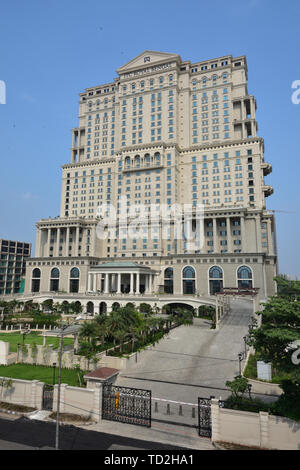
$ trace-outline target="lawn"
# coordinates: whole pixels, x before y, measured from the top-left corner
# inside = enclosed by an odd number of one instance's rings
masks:
[[[257,359],[255,355],[251,354],[249,357],[248,362],[243,375],[248,378],[251,379],[258,380],[257,377]],[[272,378],[271,383],[275,383],[277,384],[281,382],[282,380],[290,378],[289,374],[286,373],[282,371],[276,370],[272,366]]]
[[[17,344],[22,345],[23,341],[23,335],[17,332],[13,333],[6,333],[0,332],[0,341],[10,342],[10,352],[17,352]],[[43,336],[38,332],[32,332],[25,336],[24,344],[31,345],[34,343],[37,345],[43,345]],[[46,345],[52,344],[55,349],[59,347],[59,337],[46,337]],[[64,338],[64,345],[74,344],[73,338]]]
[[[7,377],[20,379],[27,380],[38,380],[45,383],[49,384],[53,384],[54,375],[53,367],[44,366],[27,364],[13,364],[8,366],[0,365],[0,377]],[[68,369],[62,368],[61,373],[61,383],[67,384],[71,386],[79,386],[78,374],[77,370],[73,369]],[[55,371],[55,378],[54,383],[58,383],[58,366]]]

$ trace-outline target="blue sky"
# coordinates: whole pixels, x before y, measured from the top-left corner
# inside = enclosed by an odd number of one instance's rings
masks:
[[[258,105],[257,116],[260,136],[265,139],[265,160],[273,165],[273,172],[264,180],[275,188],[274,195],[267,199],[267,208],[286,212],[278,212],[276,216],[280,272],[300,276],[300,251],[298,246],[300,229],[299,210],[300,163],[299,154],[300,106],[292,103],[292,82],[300,79],[299,43],[300,31],[300,0],[233,0],[208,2],[200,0],[151,0],[132,0],[108,2],[92,0],[48,0],[12,0],[1,4],[0,31],[0,79],[6,83],[6,104],[0,104],[0,156],[1,160],[0,209],[0,237],[35,242],[35,224],[39,219],[59,215],[61,183],[61,165],[70,160],[71,129],[77,126],[78,94],[86,88],[110,81],[116,76],[116,69],[146,49],[177,53],[185,60],[194,62],[230,54],[234,56],[246,54],[249,71],[249,93],[255,95]]]

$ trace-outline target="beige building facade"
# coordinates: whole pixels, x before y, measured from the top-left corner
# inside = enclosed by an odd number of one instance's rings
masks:
[[[163,293],[181,297],[183,303],[186,296],[211,297],[223,287],[258,287],[261,300],[275,292],[274,276],[277,272],[277,253],[274,213],[266,209],[266,199],[274,190],[264,179],[273,169],[264,159],[264,141],[258,134],[255,97],[248,92],[248,70],[245,56],[234,58],[230,56],[194,63],[182,60],[179,55],[152,51],[145,51],[117,70],[117,77],[110,83],[89,88],[79,95],[79,124],[72,132],[71,161],[62,167],[62,191],[60,217],[41,220],[37,224],[36,255],[27,262],[25,294],[62,295],[68,294],[86,299],[89,295],[125,295],[129,298]],[[196,229],[199,207],[202,215],[200,243],[191,245],[185,231],[187,225]]]

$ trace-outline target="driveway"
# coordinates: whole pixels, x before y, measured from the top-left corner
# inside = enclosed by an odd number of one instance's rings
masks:
[[[155,346],[141,354],[141,358],[137,363],[122,371],[117,380],[117,385],[130,386],[138,388],[151,389],[153,397],[179,401],[196,403],[198,396],[208,397],[212,395],[225,398],[230,394],[226,389],[225,382],[233,378],[239,371],[238,353],[244,350],[244,344],[243,337],[248,333],[248,327],[252,313],[252,301],[242,299],[232,300],[230,312],[221,323],[219,330],[211,330],[209,322],[203,319],[195,319],[192,326],[181,326],[173,330]]]

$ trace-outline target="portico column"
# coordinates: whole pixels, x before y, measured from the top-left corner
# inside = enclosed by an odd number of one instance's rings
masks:
[[[118,273],[117,276],[117,294],[120,294],[121,292],[121,273]]]
[[[105,274],[105,278],[104,293],[106,293],[107,295],[108,291],[109,275],[108,273],[107,273]]]
[[[153,281],[152,274],[149,274],[149,290],[150,294],[152,294],[153,288]]]
[[[130,294],[133,294],[134,292],[134,273],[130,273]]]
[[[140,272],[136,273],[136,293],[139,294],[140,294],[140,273],[138,273]]]
[[[147,273],[145,276],[145,293],[149,293],[149,276]]]
[[[91,291],[92,275],[90,272],[88,275],[88,291]]]

